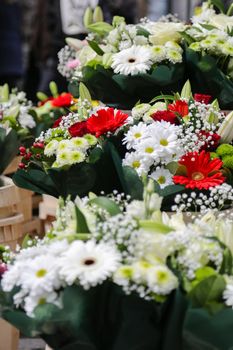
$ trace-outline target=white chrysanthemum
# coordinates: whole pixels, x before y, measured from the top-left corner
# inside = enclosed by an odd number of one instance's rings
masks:
[[[128,75],[136,75],[141,73],[145,73],[150,69],[152,64],[151,57],[151,50],[148,48],[142,46],[138,46],[134,45],[129,48],[121,51],[121,52],[114,54],[113,54],[112,58],[113,60],[112,67],[115,73],[119,74]]]
[[[233,56],[233,48],[232,44],[231,44],[227,42],[228,43],[225,43],[222,47],[222,52],[226,55]]]
[[[164,168],[158,168],[153,172],[151,173],[150,177],[159,183],[160,187],[163,188],[169,185],[173,184],[172,177],[172,175],[169,170],[168,170]]]
[[[115,283],[121,286],[127,286],[132,278],[133,276],[134,270],[132,266],[128,265],[123,265],[119,267],[114,274],[114,275],[113,279]]]
[[[178,287],[178,281],[177,277],[173,274],[171,270],[170,270],[164,265],[159,265],[157,266],[152,268],[148,270],[147,277],[148,285],[153,292],[157,294],[166,295],[170,293],[170,292]]]
[[[93,135],[89,134],[85,134],[87,135],[84,135],[84,137],[87,141],[90,146],[92,146],[96,145],[97,141],[97,138]]]
[[[89,147],[88,141],[85,138],[81,137],[75,137],[70,140],[71,145],[76,149],[76,148],[80,148],[81,150],[86,151]]]
[[[67,252],[63,253],[60,262],[60,276],[65,280],[68,285],[72,285],[76,280],[86,289],[101,283],[108,278],[110,278],[117,268],[119,264],[120,260],[120,255],[113,247],[103,243],[96,244],[95,242],[89,241],[85,243],[81,241],[74,241],[70,246]]]
[[[19,123],[23,128],[27,128],[31,129],[35,127],[36,125],[36,124],[33,118],[28,112],[28,107],[25,106],[21,106],[20,109],[20,113],[18,119]]]
[[[172,49],[177,51],[181,53],[183,52],[183,50],[181,46],[177,43],[174,41],[168,41],[167,43],[166,41],[165,48],[167,48]]]
[[[76,150],[72,151],[70,151],[69,156],[69,164],[75,164],[83,162],[85,159],[85,154],[83,152]]]
[[[154,162],[153,158],[148,154],[147,156],[138,152],[134,152],[130,153],[126,153],[125,158],[123,161],[123,165],[132,167],[133,168],[137,171],[138,175],[141,175],[146,174],[149,172],[150,168]]]
[[[59,143],[56,139],[52,140],[46,145],[46,146],[44,150],[44,154],[47,156],[51,156],[55,154],[56,154],[56,153]]]
[[[164,46],[160,45],[155,45],[157,46],[153,46],[151,50],[152,56],[153,63],[154,62],[160,62],[166,59],[166,50]]]
[[[21,266],[20,264],[19,264],[12,265],[8,266],[8,270],[4,273],[1,283],[1,286],[4,292],[9,292],[16,286],[17,286],[20,279],[21,273]]]
[[[66,151],[71,150],[73,147],[73,143],[72,145],[71,140],[62,140],[61,142],[60,140],[57,150],[57,152]]]
[[[137,125],[135,125],[131,127],[125,136],[123,140],[123,144],[126,144],[127,149],[133,148],[136,143],[144,137],[146,137],[147,133],[147,125],[141,122]]]
[[[176,50],[172,49],[168,49],[166,53],[166,58],[170,61],[175,64],[176,63],[181,63],[182,61],[182,54]]]
[[[56,164],[52,165],[55,167],[61,167],[65,165],[69,165],[70,163],[70,151],[60,151],[62,152],[58,152],[57,155]]]

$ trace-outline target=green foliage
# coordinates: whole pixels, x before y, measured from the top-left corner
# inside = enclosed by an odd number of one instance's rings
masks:
[[[77,206],[75,206],[76,220],[76,232],[79,233],[89,233],[90,231],[88,227],[87,222],[85,217],[81,211]]]
[[[221,13],[225,13],[225,8],[224,4],[222,0],[209,0],[209,3],[215,6]]]
[[[220,303],[222,296],[224,290],[226,286],[226,283],[223,276],[222,276],[215,274],[203,279],[193,288],[189,294],[189,296],[191,300],[194,307],[202,307],[207,309],[213,312],[219,311],[220,308],[224,308],[222,303]]]
[[[233,156],[233,146],[229,144],[222,144],[216,149],[216,153],[219,154],[217,155],[222,157],[227,156]]]
[[[18,153],[18,149],[20,145],[20,141],[16,131],[12,129],[8,134],[7,134],[5,129],[1,128],[0,129],[0,155],[1,153],[0,162],[0,174],[2,174],[7,167]]]
[[[97,35],[103,36],[109,33],[113,28],[109,23],[103,22],[99,21],[101,22],[92,23],[86,26],[87,28],[88,29],[93,32],[99,34]]]
[[[112,216],[114,216],[120,213],[121,213],[121,211],[119,207],[115,202],[108,198],[106,197],[100,196],[95,198],[94,198],[89,201],[90,204],[94,204],[105,210]]]
[[[101,56],[105,53],[104,52],[100,47],[95,41],[88,40],[88,43],[91,48],[99,55]]]

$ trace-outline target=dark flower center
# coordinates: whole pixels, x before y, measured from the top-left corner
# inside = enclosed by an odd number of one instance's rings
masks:
[[[88,266],[92,265],[96,263],[95,259],[91,258],[87,258],[89,259],[84,260],[84,265]]]
[[[133,63],[137,60],[135,58],[131,58],[127,61],[130,63]]]

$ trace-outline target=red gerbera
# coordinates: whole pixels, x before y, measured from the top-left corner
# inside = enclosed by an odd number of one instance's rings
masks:
[[[185,155],[179,162],[180,165],[184,166],[185,174],[181,175],[177,175],[173,176],[173,180],[175,184],[180,184],[185,185],[186,188],[194,189],[196,188],[200,190],[203,189],[209,189],[210,187],[214,187],[223,183],[225,178],[220,170],[223,164],[221,160],[217,158],[210,160],[210,153],[201,150],[201,153],[195,152],[191,152]]]
[[[194,100],[198,102],[204,103],[205,104],[209,104],[210,101],[212,97],[211,95],[199,94],[194,94]]]
[[[156,121],[166,121],[172,124],[175,124],[177,122],[177,118],[176,114],[170,111],[166,111],[166,110],[164,111],[157,111],[151,115],[151,118]]]
[[[73,97],[70,93],[62,93],[62,94],[58,96],[59,97],[53,99],[51,102],[52,102],[52,106],[57,107],[70,107],[71,103],[72,103]]]
[[[113,108],[109,108],[107,109],[103,109],[99,110],[87,120],[87,127],[90,133],[96,135],[94,136],[98,137],[108,132],[113,132],[123,125],[124,125],[128,117],[128,115],[120,111],[116,111],[115,112]]]
[[[201,148],[201,150],[212,151],[216,149],[219,144],[219,142],[221,138],[217,133],[212,133],[202,130],[201,130],[198,135],[200,140],[201,140],[205,141],[205,143]]]
[[[168,105],[168,110],[172,112],[176,113],[182,117],[184,117],[188,115],[189,111],[189,107],[187,102],[182,100],[178,100],[173,103]]]
[[[78,122],[69,127],[68,131],[72,137],[81,137],[86,134],[90,132],[87,126],[87,121],[80,121],[82,122]]]

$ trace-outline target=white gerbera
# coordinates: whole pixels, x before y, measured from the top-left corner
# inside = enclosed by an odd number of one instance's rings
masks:
[[[113,54],[112,58],[113,60],[112,67],[115,73],[119,74],[128,75],[136,75],[141,73],[145,73],[150,69],[152,64],[151,55],[151,50],[148,48],[142,46],[138,46],[134,45],[132,46],[115,54]]]
[[[161,188],[163,188],[169,185],[173,184],[172,177],[172,175],[169,170],[166,169],[162,167],[163,168],[158,168],[149,176],[153,179],[158,182]]]
[[[75,281],[79,281],[80,284],[86,289],[101,283],[109,277],[111,277],[118,267],[120,261],[120,257],[119,253],[115,249],[115,248],[106,244],[102,243],[97,244],[92,241],[84,242],[80,241],[76,241],[71,244],[69,249],[63,254],[60,260],[60,274],[61,278],[65,280],[68,285],[72,285]]]
[[[30,295],[25,298],[24,301],[24,309],[27,315],[31,317],[35,316],[34,315],[33,313],[36,307],[40,305],[42,305],[46,303],[50,303],[55,305],[59,307],[61,307],[61,299],[59,298],[58,297],[57,293],[53,292],[44,292],[43,294],[34,296]]]

